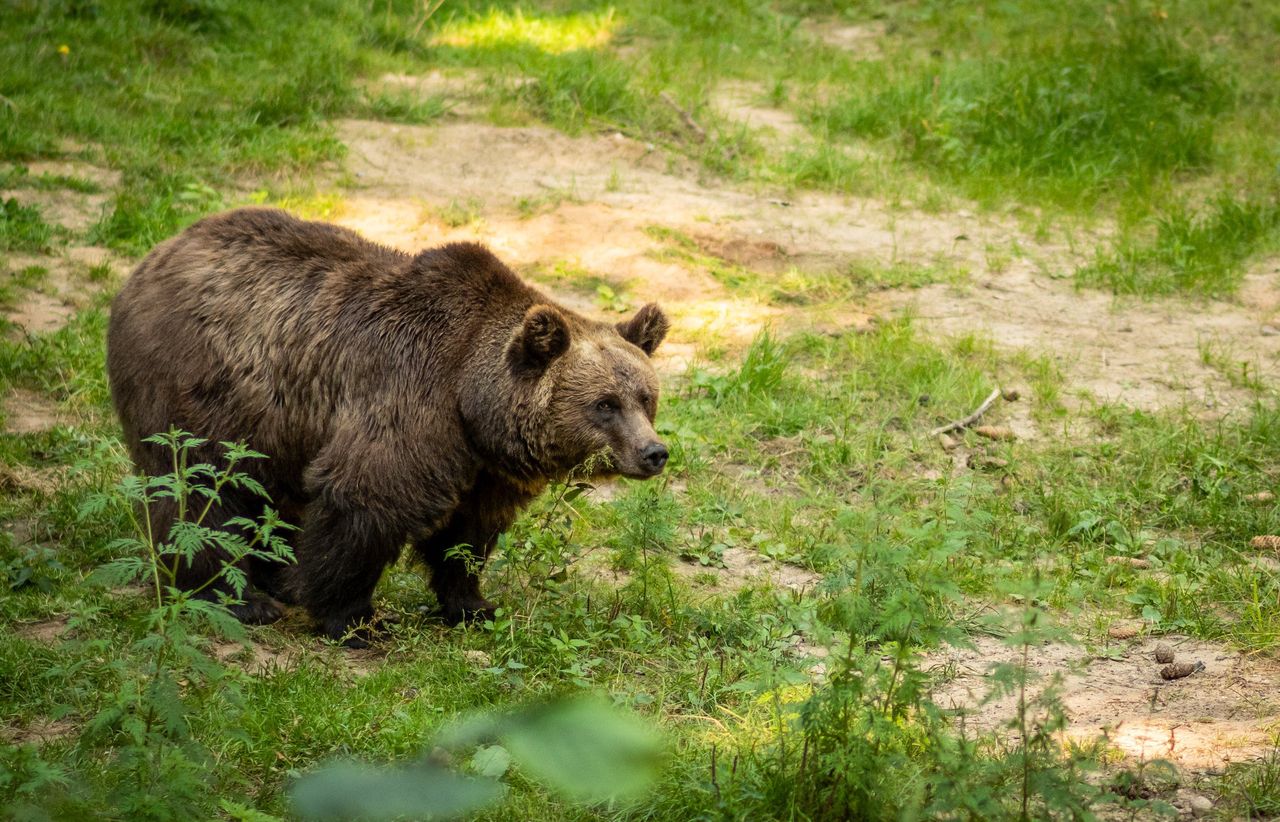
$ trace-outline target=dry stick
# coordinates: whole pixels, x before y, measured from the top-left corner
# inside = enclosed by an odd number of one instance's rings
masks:
[[[659,94],[660,99],[670,107],[677,112],[684,124],[696,135],[698,142],[705,142],[707,135],[703,128],[697,123],[689,112],[678,104],[667,92],[664,91]]]
[[[937,436],[954,430],[966,428],[979,420],[1001,394],[1001,390],[997,387],[973,413],[963,419],[952,422],[931,431],[930,436]]]

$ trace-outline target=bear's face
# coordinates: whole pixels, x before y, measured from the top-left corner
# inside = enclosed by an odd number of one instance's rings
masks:
[[[541,410],[538,436],[532,438],[540,447],[539,461],[553,474],[561,476],[599,454],[603,461],[592,466],[594,476],[618,474],[633,478],[650,478],[662,472],[669,453],[654,429],[659,393],[658,378],[648,358],[665,336],[669,321],[657,306],[650,303],[629,320],[612,327],[593,324],[572,328],[557,308],[538,304],[527,311],[523,325],[512,340],[513,367],[536,370]]]

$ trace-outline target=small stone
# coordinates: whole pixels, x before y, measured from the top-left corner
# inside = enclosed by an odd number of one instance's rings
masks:
[[[1264,336],[1280,336],[1280,329],[1273,325],[1262,325],[1260,333]]]
[[[1154,652],[1156,662],[1163,664],[1174,663],[1175,654],[1171,646],[1165,643],[1159,643]]]
[[[1250,542],[1250,546],[1255,549],[1272,550],[1280,550],[1280,536],[1274,535],[1260,535],[1252,538]]]
[[[1273,502],[1276,498],[1275,494],[1270,491],[1261,491],[1259,492],[1246,495],[1245,500],[1252,503],[1260,504]]]
[[[1002,426],[984,426],[973,427],[973,432],[984,438],[1001,441],[1011,441],[1016,439],[1016,436],[1010,428]]]
[[[960,444],[957,440],[945,434],[939,434],[937,439],[939,444],[943,450],[949,452],[955,449]]]
[[[1174,680],[1184,678],[1205,668],[1204,663],[1199,661],[1194,663],[1186,662],[1169,664],[1160,670],[1160,676],[1166,680]]]
[[[1208,815],[1213,809],[1213,802],[1208,798],[1198,794],[1190,794],[1186,799],[1188,807],[1194,817],[1198,818]]]
[[[1108,564],[1125,565],[1137,569],[1145,569],[1150,567],[1150,561],[1144,558],[1121,556],[1108,556],[1106,560]]]
[[[1114,639],[1123,640],[1130,639],[1138,635],[1139,631],[1137,627],[1130,624],[1120,623],[1111,626],[1108,630],[1108,636]]]
[[[467,650],[463,652],[463,657],[467,662],[480,668],[487,668],[492,667],[492,661],[490,655],[481,650]]]
[[[1021,396],[1020,392],[1016,389],[1005,389],[1001,395],[1004,401],[1009,402],[1015,402],[1019,400]]]

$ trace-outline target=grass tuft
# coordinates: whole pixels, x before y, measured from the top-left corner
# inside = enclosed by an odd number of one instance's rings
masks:
[[[1077,271],[1076,280],[1081,285],[1104,288],[1118,294],[1164,295],[1182,293],[1208,297],[1228,296],[1236,290],[1242,278],[1244,263],[1258,250],[1274,242],[1280,225],[1280,204],[1272,197],[1241,200],[1224,192],[1198,214],[1180,203],[1154,218],[1154,234],[1134,229],[1125,230],[1111,250],[1099,252],[1093,262]]]
[[[24,205],[11,197],[0,201],[0,250],[37,252],[46,251],[51,247],[55,234],[54,228],[43,220],[37,207]]]
[[[1164,20],[1141,4],[1122,4],[1112,16],[1096,6],[1082,10],[1068,22],[1033,14],[1045,25],[1032,36],[1013,41],[1012,49],[991,55],[943,59],[926,72],[914,71],[888,77],[887,83],[871,85],[814,110],[812,120],[830,134],[890,139],[904,156],[982,190],[994,177],[1012,188],[1071,202],[1090,202],[1111,191],[1144,188],[1154,176],[1206,168],[1212,162],[1216,117],[1232,106],[1232,86],[1217,67],[1181,43]]]

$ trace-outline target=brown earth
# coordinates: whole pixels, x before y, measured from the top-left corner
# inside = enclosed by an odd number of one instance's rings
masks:
[[[17,727],[0,727],[0,738],[9,744],[22,746],[28,744],[41,745],[73,736],[79,729],[79,723],[70,719],[53,720],[42,718],[34,718]]]
[[[15,632],[21,637],[44,644],[52,643],[62,638],[68,629],[69,621],[68,616],[60,616],[49,619],[30,623],[22,623],[15,626]]]
[[[696,593],[715,595],[729,593],[750,586],[769,586],[788,589],[797,592],[813,592],[822,579],[818,574],[797,566],[774,561],[753,550],[736,547],[727,547],[720,557],[723,566],[705,566],[693,561],[674,561],[671,568],[677,575],[688,580]]]
[[[1054,676],[1061,677],[1060,698],[1069,720],[1068,737],[1081,742],[1102,738],[1128,761],[1164,759],[1192,772],[1218,773],[1230,763],[1261,758],[1275,749],[1274,737],[1280,729],[1280,662],[1231,651],[1218,643],[1173,636],[1113,643],[1102,656],[1081,646],[1055,643],[1030,648],[1027,661],[1034,678],[1026,698],[1035,699]],[[973,649],[950,649],[930,655],[926,664],[940,679],[932,698],[940,707],[956,710],[968,727],[977,730],[1010,730],[1008,724],[1016,715],[1020,695],[1015,692],[991,696],[992,684],[988,676],[995,665],[1021,665],[1023,652],[989,636],[976,636]],[[1184,678],[1166,682],[1159,674],[1163,666],[1154,659],[1155,646],[1161,643],[1172,645],[1177,661],[1202,662],[1205,669]]]
[[[31,434],[51,429],[63,423],[63,419],[56,404],[42,395],[25,389],[14,389],[0,401],[0,411],[3,415],[5,431],[15,434]]]
[[[976,331],[1003,347],[1050,354],[1066,373],[1065,393],[1147,409],[1182,405],[1217,414],[1245,404],[1250,395],[1204,359],[1208,349],[1230,364],[1248,362],[1263,378],[1280,376],[1276,261],[1261,262],[1248,274],[1238,302],[1127,301],[1072,286],[1068,275],[1088,257],[1059,240],[1038,241],[1002,215],[966,210],[941,215],[892,207],[875,199],[808,192],[780,195],[699,179],[698,171],[619,134],[572,138],[542,127],[504,128],[476,123],[404,126],[347,120],[338,126],[351,151],[347,166],[356,179],[340,222],[397,247],[415,249],[461,238],[486,241],[503,257],[526,271],[567,261],[610,282],[625,284],[636,302],[656,298],[671,308],[677,322],[665,365],[678,371],[707,335],[741,344],[764,326],[857,328],[871,315],[911,310],[924,330],[942,337]],[[815,317],[811,307],[777,307],[728,290],[703,269],[660,259],[663,244],[644,229],[656,225],[715,240],[710,251],[749,268],[775,272],[780,265],[833,272],[864,264],[949,265],[969,271],[970,283],[884,291],[859,304],[830,308]],[[451,227],[438,216],[456,203],[467,203],[477,219]],[[514,206],[520,198],[547,200],[547,208],[525,219]],[[1006,257],[991,249],[1018,249]]]

